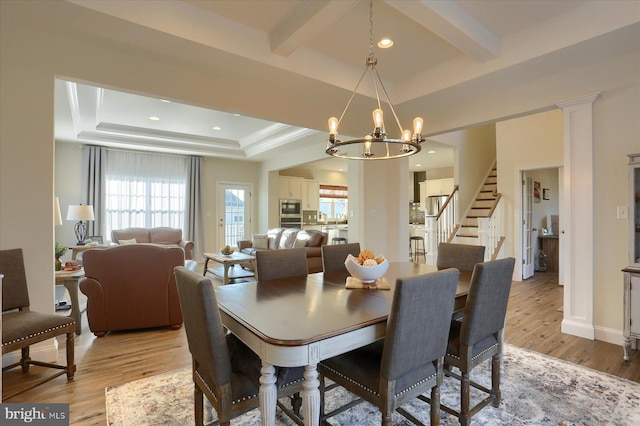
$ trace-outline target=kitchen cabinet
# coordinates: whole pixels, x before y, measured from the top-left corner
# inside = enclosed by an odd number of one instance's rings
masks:
[[[303,180],[302,178],[288,177],[280,177],[279,181],[280,187],[280,199],[295,199],[302,200],[302,186]]]
[[[454,182],[453,178],[447,178],[445,179],[437,179],[427,180],[423,182],[420,182],[420,203],[424,205],[426,197],[430,196],[434,196],[449,195],[453,192],[454,186]]]
[[[319,187],[320,185],[318,181],[308,180],[304,180],[302,183],[302,206],[303,210],[312,210],[317,212],[319,209]]]
[[[624,322],[623,326],[624,348],[624,361],[630,361],[629,353],[632,348],[637,349],[637,340],[640,339],[640,267],[629,266],[623,270],[624,276]]]

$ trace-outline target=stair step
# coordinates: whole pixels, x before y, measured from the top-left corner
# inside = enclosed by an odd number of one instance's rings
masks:
[[[480,238],[476,235],[462,234],[457,234],[457,237],[464,238],[476,238],[474,239]]]
[[[467,215],[467,218],[475,218],[473,219],[482,218],[487,218],[490,216],[484,215],[475,215],[469,214],[471,215]]]
[[[478,225],[467,225],[463,224],[459,226],[462,228],[478,228]]]

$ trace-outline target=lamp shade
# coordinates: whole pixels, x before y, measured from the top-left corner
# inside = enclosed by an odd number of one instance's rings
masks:
[[[63,224],[61,214],[60,206],[58,197],[55,197],[54,202],[54,215],[55,225],[61,225]]]
[[[95,220],[93,206],[89,205],[69,205],[66,220],[75,220],[82,221]]]

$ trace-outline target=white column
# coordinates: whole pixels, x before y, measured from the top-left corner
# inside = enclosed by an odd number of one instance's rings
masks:
[[[599,95],[597,93],[556,103],[564,112],[564,169],[562,193],[562,212],[560,235],[560,250],[563,254],[564,314],[562,325],[562,332],[594,340],[595,333],[593,324],[594,248],[594,158],[593,117],[593,103]]]

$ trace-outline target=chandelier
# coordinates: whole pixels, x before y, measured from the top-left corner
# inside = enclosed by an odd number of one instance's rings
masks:
[[[424,141],[422,135],[423,119],[417,116],[413,121],[413,133],[409,130],[403,130],[392,103],[376,68],[377,61],[373,53],[373,0],[370,0],[369,27],[370,44],[369,55],[366,60],[366,67],[350,97],[339,119],[333,116],[328,120],[329,128],[329,137],[326,143],[326,153],[335,157],[350,159],[387,159],[405,157],[419,152],[421,148],[420,144]],[[377,107],[372,113],[374,125],[372,132],[359,139],[341,141],[338,137],[338,127],[350,105],[360,84],[370,70],[376,97]],[[380,92],[382,92],[392,113],[399,130],[399,139],[388,138],[385,129]]]

